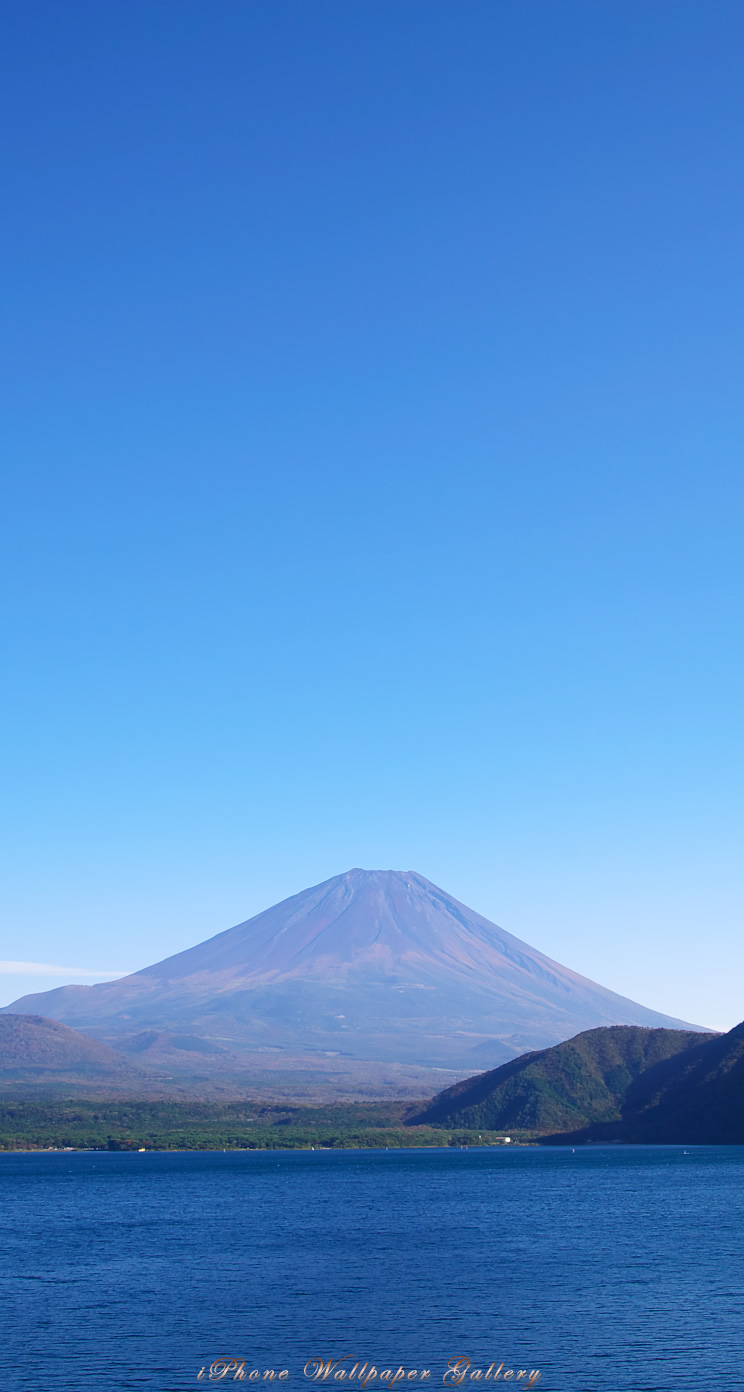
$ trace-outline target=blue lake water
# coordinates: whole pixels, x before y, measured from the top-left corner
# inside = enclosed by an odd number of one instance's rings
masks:
[[[245,1371],[288,1370],[287,1387],[311,1387],[302,1370],[310,1358],[348,1357],[384,1369],[430,1370],[429,1387],[439,1387],[450,1358],[471,1358],[470,1371],[503,1364],[503,1372],[541,1371],[537,1386],[555,1392],[692,1392],[744,1388],[744,1147],[600,1147],[496,1150],[0,1155],[0,1273],[3,1391],[99,1392],[133,1388],[172,1392],[208,1386],[247,1386],[244,1380],[197,1381],[197,1372],[220,1356],[245,1360]],[[466,1378],[463,1388],[486,1385]]]

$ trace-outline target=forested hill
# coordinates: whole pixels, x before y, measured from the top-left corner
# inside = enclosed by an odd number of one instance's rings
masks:
[[[621,1123],[628,1098],[638,1096],[635,1109],[643,1105],[660,1118],[663,1112],[662,1091],[678,1074],[682,1060],[688,1061],[694,1077],[703,1085],[708,1075],[697,1061],[706,1050],[722,1044],[722,1037],[683,1030],[629,1026],[613,1026],[586,1031],[552,1048],[531,1052],[490,1071],[458,1083],[436,1096],[412,1121],[432,1124],[535,1133],[541,1135],[581,1131],[597,1124]],[[641,1091],[633,1093],[635,1083]]]

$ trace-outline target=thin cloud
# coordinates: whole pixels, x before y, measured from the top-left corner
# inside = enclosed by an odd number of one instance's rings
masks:
[[[71,967],[61,965],[16,961],[0,961],[0,975],[64,976],[103,977],[113,979],[131,974],[126,971],[96,970],[87,968]]]

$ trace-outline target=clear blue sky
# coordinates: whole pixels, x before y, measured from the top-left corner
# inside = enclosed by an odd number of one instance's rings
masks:
[[[744,1017],[742,906],[742,589],[744,9],[738,1],[546,0],[244,0],[126,4],[17,0],[4,8],[2,66],[4,534],[3,847],[2,959],[75,968],[71,975],[0,975],[1,1002],[90,972],[131,970],[202,939],[303,888],[352,867],[416,869],[563,963],[659,1010],[725,1028]]]

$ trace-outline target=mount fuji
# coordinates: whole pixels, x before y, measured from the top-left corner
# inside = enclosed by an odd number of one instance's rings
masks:
[[[642,1006],[571,971],[482,917],[414,871],[351,871],[304,891],[203,942],[122,979],[92,986],[68,986],[23,997],[4,1012],[44,1015],[175,1071],[235,1074],[236,1070],[318,1068],[350,1076],[364,1062],[367,1077],[384,1069],[431,1082],[433,1069],[461,1075],[496,1066],[528,1050],[545,1048],[599,1025],[636,1025],[700,1029]]]

